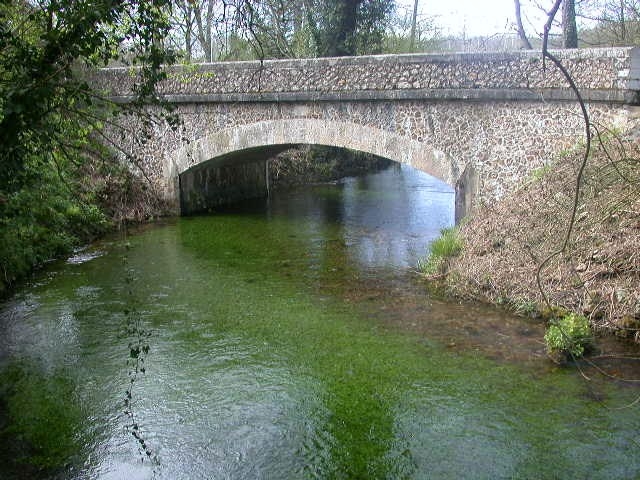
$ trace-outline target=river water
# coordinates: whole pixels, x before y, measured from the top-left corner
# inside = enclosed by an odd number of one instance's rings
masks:
[[[63,262],[55,262],[1,306],[0,319],[0,478],[121,479],[557,479],[640,478],[638,405],[628,406],[640,393],[635,384],[602,380],[591,368],[582,375],[573,367],[557,367],[545,357],[541,324],[486,307],[443,301],[431,296],[413,268],[439,230],[453,222],[453,193],[446,186],[414,170],[397,166],[383,172],[273,195],[268,201],[248,202],[208,216],[177,219],[92,245]],[[640,377],[634,361],[600,364],[616,375]],[[619,353],[633,353],[633,347],[602,341]]]

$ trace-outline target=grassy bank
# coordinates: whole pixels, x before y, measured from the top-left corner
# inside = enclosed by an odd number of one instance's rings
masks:
[[[0,191],[0,295],[5,294],[13,285],[50,260],[67,254],[74,249],[119,226],[124,222],[138,222],[163,213],[163,206],[156,195],[149,189],[144,181],[136,177],[126,168],[114,162],[87,162],[79,168],[68,164],[63,170],[42,161],[38,166],[38,170],[22,181],[20,186],[10,191]]]
[[[553,316],[560,312],[571,312],[588,317],[592,328],[612,331],[621,336],[638,339],[640,330],[640,160],[637,142],[629,138],[615,138],[597,142],[588,163],[577,205],[576,222],[566,251],[550,260],[540,272],[540,291],[536,278],[538,267],[553,253],[560,249],[565,237],[574,200],[575,178],[581,161],[582,149],[563,153],[553,164],[537,171],[515,192],[495,204],[482,206],[458,231],[462,247],[458,254],[448,259],[444,283],[447,291],[457,296],[505,305],[522,314]]]

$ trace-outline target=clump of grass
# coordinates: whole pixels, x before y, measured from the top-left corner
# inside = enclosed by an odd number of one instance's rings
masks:
[[[553,320],[546,332],[544,337],[549,354],[560,354],[577,358],[582,356],[587,348],[592,344],[592,334],[588,319],[584,316],[573,313],[570,313],[560,318]]]
[[[462,241],[456,227],[441,229],[440,236],[433,241],[430,246],[430,253],[427,258],[418,262],[418,267],[421,272],[427,275],[444,275],[448,267],[450,260],[461,252],[462,248]]]
[[[547,164],[535,169],[530,172],[527,183],[534,182],[538,182],[552,171],[551,165]]]
[[[517,299],[511,302],[513,310],[517,315],[532,317],[539,315],[537,303],[533,301],[526,299]]]

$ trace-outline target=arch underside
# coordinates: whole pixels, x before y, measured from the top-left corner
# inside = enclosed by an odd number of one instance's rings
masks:
[[[183,173],[204,163],[221,165],[257,161],[276,154],[298,144],[310,144],[340,147],[369,153],[412,166],[437,178],[454,187],[461,173],[460,169],[445,153],[430,146],[397,133],[353,123],[315,119],[296,119],[268,120],[248,124],[210,134],[180,149],[167,166],[167,178],[175,178]]]

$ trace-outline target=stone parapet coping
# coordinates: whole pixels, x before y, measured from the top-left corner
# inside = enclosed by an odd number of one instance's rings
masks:
[[[270,67],[279,68],[288,68],[347,65],[393,64],[417,64],[421,63],[448,64],[491,63],[513,61],[542,61],[542,55],[540,50],[521,50],[510,52],[474,52],[428,53],[392,54],[333,57],[325,57],[290,59],[251,60],[241,61],[196,63],[187,65],[174,65],[168,68],[172,70],[189,69],[192,64],[206,70],[219,68],[240,70],[266,68]],[[552,50],[551,53],[561,60],[580,60],[598,58],[607,58],[640,57],[640,47],[606,47],[604,48],[587,48]],[[102,70],[127,71],[132,67],[108,67]]]
[[[205,94],[173,94],[161,96],[163,100],[176,104],[237,103],[272,102],[323,102],[346,101],[380,101],[397,100],[420,101],[472,101],[485,102],[489,101],[570,102],[577,100],[575,93],[570,89],[556,89],[531,90],[523,89],[426,89],[404,90],[371,90],[347,92],[284,92]],[[586,102],[601,102],[617,104],[640,105],[640,91],[628,90],[582,89],[580,93]],[[121,105],[135,101],[135,96],[113,96],[109,99]]]

